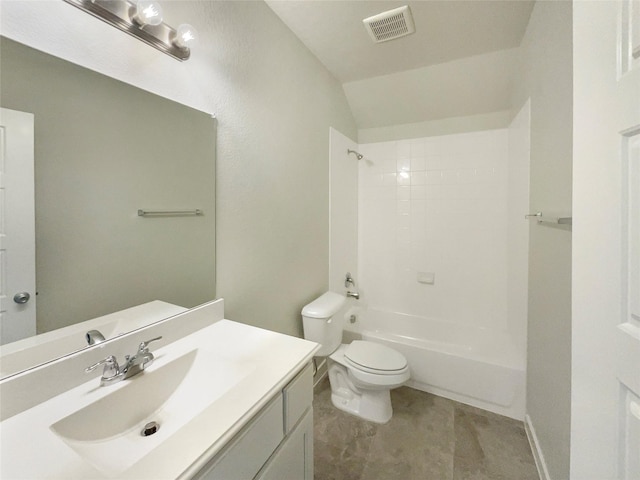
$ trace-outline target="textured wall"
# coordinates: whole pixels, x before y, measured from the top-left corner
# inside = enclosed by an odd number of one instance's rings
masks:
[[[218,121],[217,163],[217,296],[225,297],[226,317],[288,333],[301,333],[300,311],[303,305],[328,288],[329,200],[329,127],[333,126],[352,138],[356,138],[356,128],[340,85],[263,2],[203,1],[164,2],[165,18],[169,24],[192,23],[200,32],[201,42],[189,61],[180,63],[63,2],[2,2],[2,33],[8,37],[204,111],[216,114]]]
[[[530,227],[527,383],[527,413],[534,429],[551,478],[559,480],[569,478],[569,467],[571,380],[571,232],[567,229],[535,225]],[[536,2],[521,48],[520,63],[515,80],[513,103],[515,114],[530,97],[531,109],[530,212],[541,211],[547,217],[562,217],[571,215],[572,170],[572,3],[563,2]]]
[[[358,150],[358,146],[355,142],[334,129],[330,130],[331,149],[330,154],[330,238],[329,286],[332,291],[339,292],[346,292],[345,283],[345,273],[350,272],[357,285],[349,290],[358,290],[358,188],[358,172],[359,164],[365,160],[358,160],[354,154],[347,154],[348,150]],[[356,300],[348,300],[352,305]]]

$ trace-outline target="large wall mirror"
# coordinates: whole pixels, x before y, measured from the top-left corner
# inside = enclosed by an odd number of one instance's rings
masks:
[[[215,294],[215,120],[211,116],[2,37],[0,41],[0,103],[3,108],[33,114],[34,123],[36,284],[36,333],[40,336],[83,322],[154,301],[189,308],[213,299]],[[85,348],[87,344],[83,333],[67,350]],[[166,212],[160,215],[140,216],[138,210]],[[31,366],[55,358],[34,358]],[[0,347],[6,352],[15,342]]]

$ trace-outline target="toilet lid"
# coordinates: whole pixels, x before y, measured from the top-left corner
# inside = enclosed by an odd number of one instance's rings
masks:
[[[404,356],[398,352],[386,346],[372,342],[355,340],[345,349],[344,356],[351,362],[362,367],[382,371],[391,371],[402,370],[407,366],[407,362]]]

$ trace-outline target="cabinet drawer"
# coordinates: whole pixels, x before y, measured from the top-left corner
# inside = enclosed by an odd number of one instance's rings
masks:
[[[313,399],[313,375],[310,363],[283,389],[284,409],[284,433],[288,434],[311,404]]]
[[[278,446],[283,438],[282,426],[283,422],[283,397],[279,395],[260,412],[255,419],[248,424],[230,443],[228,447],[213,459],[211,463],[203,468],[201,472],[194,477],[200,480],[252,480]]]

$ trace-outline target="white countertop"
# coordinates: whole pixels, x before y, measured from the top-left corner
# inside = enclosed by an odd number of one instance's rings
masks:
[[[6,419],[0,423],[0,477],[5,480],[14,479],[100,479],[109,478],[132,479],[165,479],[188,478],[196,472],[232,438],[274,395],[278,393],[313,356],[319,346],[315,343],[227,320],[222,320],[157,350],[152,349],[157,359],[144,373],[110,386],[100,387],[98,378],[93,379]],[[162,429],[152,437],[140,438],[150,451],[125,471],[109,472],[97,468],[80,455],[50,428],[60,420],[139,379],[140,375],[148,375],[195,348],[212,354],[221,361],[243,365],[243,378],[193,417],[176,431],[162,437]],[[136,439],[130,448],[134,449],[139,446]],[[112,460],[117,466],[118,457]]]

